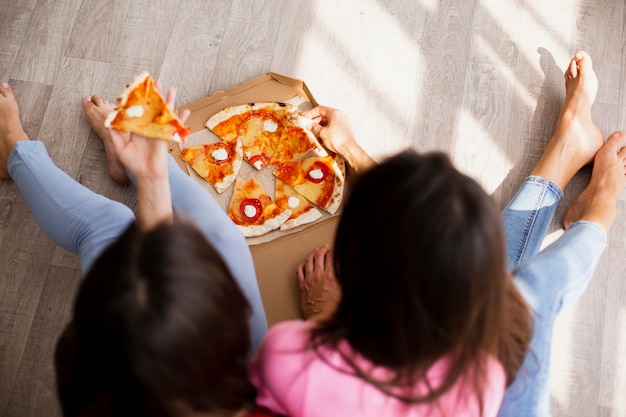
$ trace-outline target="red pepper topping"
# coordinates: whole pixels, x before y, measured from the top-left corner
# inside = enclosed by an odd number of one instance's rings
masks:
[[[249,163],[257,168],[254,164],[258,161],[262,162],[261,163],[259,168],[263,168],[268,162],[270,160],[262,154],[258,154],[260,155],[255,155],[251,157],[248,159]]]
[[[240,205],[240,211],[246,220],[252,223],[258,220],[262,213],[262,205],[259,199],[253,198],[247,198],[242,201]],[[250,218],[245,212],[246,206],[251,206],[255,208],[255,214]]]
[[[312,164],[306,175],[306,179],[314,183],[320,183],[324,181],[327,176],[329,171],[329,167],[325,164],[319,161],[317,161]],[[314,178],[310,175],[313,170],[320,170],[322,174],[321,178]]]

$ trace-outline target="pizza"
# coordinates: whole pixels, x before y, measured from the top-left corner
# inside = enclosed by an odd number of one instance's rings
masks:
[[[228,215],[242,233],[247,237],[259,236],[279,228],[291,215],[291,209],[282,210],[272,199],[257,180],[253,179],[248,180],[236,179],[233,193],[228,210]]]
[[[301,194],[308,200],[333,215],[338,209],[341,203],[345,184],[345,163],[342,158],[336,155],[330,155],[325,157],[310,157],[295,161],[283,163],[277,166],[273,172],[274,176],[288,184]]]
[[[276,177],[275,190],[275,201],[279,208],[286,210],[291,210],[291,214],[287,221],[280,226],[280,230],[288,230],[304,224],[310,223],[318,219],[322,216],[321,212],[317,209],[302,195],[297,192],[290,186]]]
[[[269,164],[274,165],[301,157],[311,150],[316,150],[321,154],[327,155],[314,135],[304,127],[309,120],[302,117],[298,107],[290,104],[274,102],[252,103],[228,107],[213,115],[204,125],[224,141],[229,141],[239,137],[242,141],[245,160],[259,171]]]
[[[180,157],[201,177],[214,186],[217,192],[221,194],[233,183],[241,167],[243,159],[242,145],[241,140],[237,139],[232,141],[207,144],[185,148],[180,153]]]
[[[123,91],[117,102],[116,108],[108,115],[105,121],[105,127],[111,127],[121,131],[130,131],[146,137],[173,141],[184,143],[190,131],[171,110],[164,99],[154,85],[154,81],[150,75],[144,71],[135,78]]]

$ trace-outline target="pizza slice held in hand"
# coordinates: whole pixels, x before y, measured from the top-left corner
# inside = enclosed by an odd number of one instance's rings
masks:
[[[105,127],[111,127],[124,132],[129,131],[154,139],[172,140],[180,143],[184,143],[190,131],[171,110],[164,99],[154,85],[154,81],[150,75],[144,71],[131,82],[124,90],[118,99],[116,109],[110,113],[105,121]]]
[[[311,202],[331,214],[335,214],[341,204],[345,182],[346,171],[345,170],[345,163],[342,158],[336,155],[331,155],[324,157],[310,157],[295,161],[283,163],[277,166],[273,173],[278,178],[284,181]]]
[[[180,157],[201,177],[214,186],[218,193],[223,193],[234,181],[241,167],[243,159],[242,145],[241,141],[237,139],[232,141],[207,144],[185,148],[180,153]]]
[[[316,208],[303,196],[297,192],[290,186],[276,177],[275,203],[283,210],[291,210],[291,216],[280,226],[280,230],[288,230],[304,224],[310,223],[318,219],[322,216],[321,212]]]
[[[291,216],[291,209],[283,210],[277,205],[263,188],[259,182],[254,179],[246,180],[236,179],[234,191],[229,205],[228,214],[239,230],[247,237],[260,236],[278,228]]]

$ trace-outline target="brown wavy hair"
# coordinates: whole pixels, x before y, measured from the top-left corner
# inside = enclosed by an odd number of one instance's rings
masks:
[[[343,210],[334,242],[334,265],[342,296],[335,314],[312,332],[312,341],[319,354],[322,346],[337,348],[341,340],[347,340],[353,349],[373,363],[391,370],[394,376],[391,380],[376,380],[348,357],[344,358],[355,374],[380,390],[408,404],[434,402],[461,378],[470,383],[481,400],[485,383],[487,353],[495,356],[504,367],[508,385],[512,382],[524,359],[531,338],[531,319],[528,307],[514,286],[507,268],[503,227],[495,204],[478,183],[455,169],[448,157],[441,153],[419,154],[413,151],[406,151],[392,157],[358,177]],[[437,387],[430,384],[426,377],[428,369],[446,354],[451,360],[447,375]],[[429,391],[425,396],[415,396],[410,388],[420,381],[427,384]]]
[[[248,323],[249,309],[248,303],[221,257],[198,230],[188,223],[178,222],[172,225],[163,225],[144,233],[134,224],[98,258],[82,283],[75,304],[72,322],[58,343],[56,355],[58,391],[64,415],[131,416],[175,416],[190,410],[206,412],[237,410],[253,404],[255,392],[247,379],[247,362],[250,346]]]

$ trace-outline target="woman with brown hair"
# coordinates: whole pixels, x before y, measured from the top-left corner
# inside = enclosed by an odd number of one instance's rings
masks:
[[[94,263],[79,290],[75,304],[72,322],[57,345],[57,383],[61,405],[65,416],[184,416],[203,413],[227,416],[267,415],[254,410],[255,390],[248,381],[246,369],[251,347],[248,323],[250,309],[246,299],[220,255],[192,223],[177,220],[174,224],[161,224],[144,232],[134,223]]]
[[[590,116],[598,82],[587,54],[579,50],[565,71],[567,97],[553,136],[540,161],[500,217],[492,200],[476,182],[456,170],[446,156],[436,153],[421,155],[409,150],[387,159],[376,167],[360,148],[344,115],[337,110],[319,106],[306,116],[320,120],[309,127],[330,147],[347,156],[347,161],[357,169],[368,170],[357,178],[341,216],[332,253],[327,246],[313,252],[297,270],[304,320],[278,324],[269,331],[251,367],[251,379],[259,391],[256,402],[277,412],[301,416],[500,416],[548,416],[550,342],[554,320],[563,306],[572,302],[584,291],[605,245],[607,232],[615,220],[617,199],[626,182],[626,134],[617,131],[605,142]],[[539,250],[564,189],[577,171],[594,160],[591,183],[565,215],[566,232],[548,248]]]
[[[275,415],[254,405],[255,390],[247,379],[246,365],[267,329],[266,322],[251,255],[245,239],[223,210],[201,186],[180,170],[168,153],[168,142],[105,129],[102,122],[114,104],[92,95],[82,102],[90,124],[103,140],[110,174],[116,182],[133,183],[137,188],[137,214],[124,205],[91,191],[60,170],[51,159],[43,142],[28,139],[20,121],[17,102],[9,85],[0,82],[0,179],[13,180],[40,226],[54,242],[79,255],[85,278],[79,289],[71,322],[57,344],[56,361],[59,398],[65,416],[219,416],[238,417]],[[174,90],[167,93],[167,103],[174,109]],[[189,115],[184,112],[180,116],[183,121]]]

